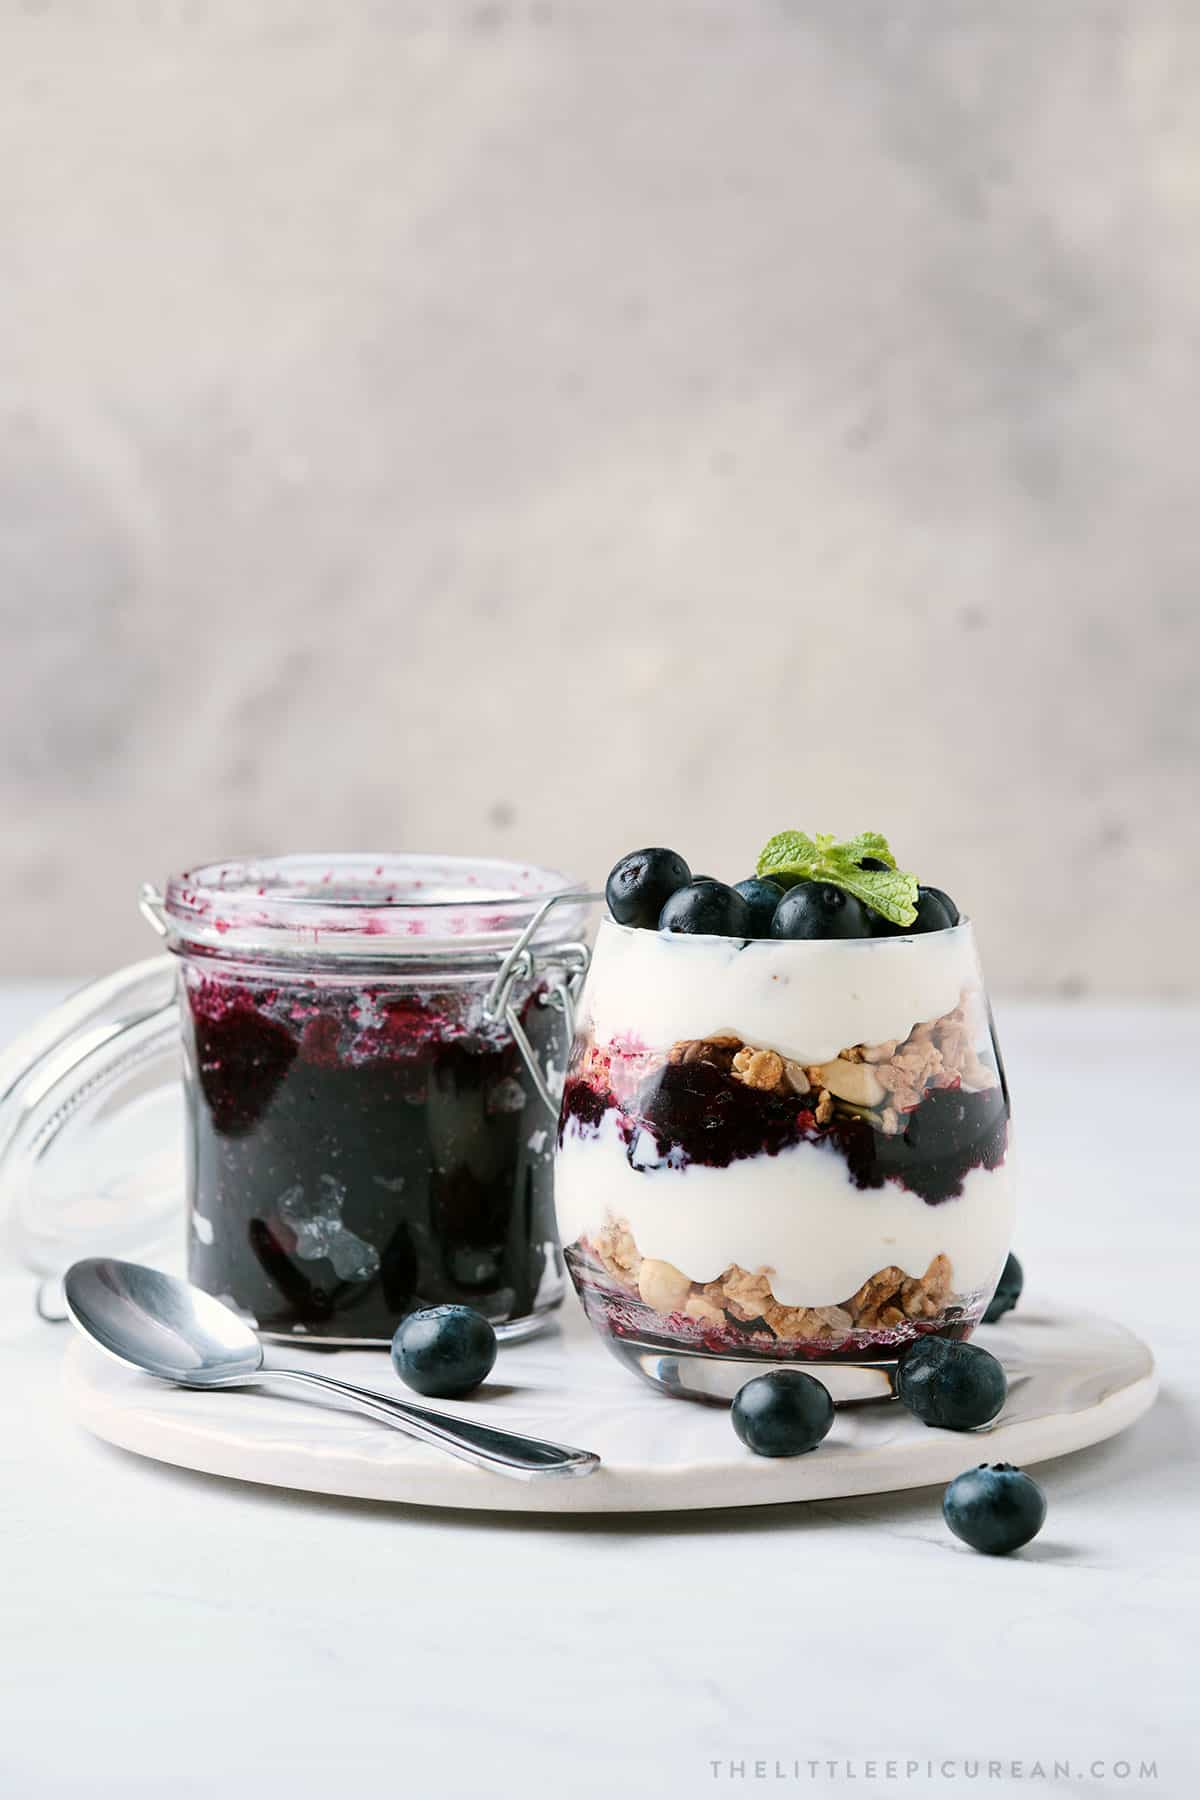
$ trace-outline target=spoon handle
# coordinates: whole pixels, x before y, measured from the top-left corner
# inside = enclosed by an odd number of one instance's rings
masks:
[[[450,1416],[309,1371],[265,1368],[238,1385],[259,1385],[264,1382],[299,1384],[334,1394],[357,1410],[477,1466],[519,1479],[588,1476],[600,1463],[598,1454],[510,1432],[470,1419]]]

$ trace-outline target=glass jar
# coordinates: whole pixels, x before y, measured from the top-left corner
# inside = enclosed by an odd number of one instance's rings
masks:
[[[561,1300],[565,1285],[552,1208],[552,1123],[543,1064],[565,1061],[563,1012],[585,962],[582,898],[563,875],[519,864],[450,858],[337,856],[212,865],[177,877],[144,903],[177,960],[187,1126],[188,1270],[191,1280],[250,1315],[263,1335],[341,1344],[388,1343],[400,1318],[417,1307],[460,1301],[484,1313],[506,1336],[529,1335]]]
[[[739,941],[632,929],[604,920],[583,990],[560,1117],[556,1170],[558,1221],[566,1259],[590,1322],[628,1366],[674,1393],[725,1399],[762,1368],[811,1363],[837,1399],[886,1393],[889,1369],[904,1344],[925,1333],[966,1338],[983,1315],[1005,1261],[1013,1226],[1008,1094],[969,921],[925,935],[817,941]]]

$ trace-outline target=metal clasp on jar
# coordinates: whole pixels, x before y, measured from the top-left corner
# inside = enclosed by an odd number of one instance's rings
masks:
[[[533,947],[533,940],[547,917],[560,904],[586,905],[603,899],[600,893],[569,892],[552,896],[536,913],[502,961],[482,1008],[486,1017],[495,1022],[504,1020],[517,1044],[539,1097],[552,1113],[557,1113],[561,1099],[566,1063],[574,1033],[574,1009],[590,960],[590,947],[584,942],[555,943],[539,954]],[[564,1018],[566,1045],[561,1073],[551,1063],[543,1070],[511,998],[518,981],[532,986],[548,981],[549,989],[536,992],[537,1003],[558,1010]]]
[[[566,1062],[574,1032],[574,1007],[590,961],[590,947],[583,941],[556,942],[536,951],[532,943],[547,917],[560,905],[584,906],[601,901],[602,893],[570,890],[551,896],[534,915],[510,949],[502,957],[482,1008],[487,1020],[505,1023],[513,1035],[538,1095],[552,1113],[557,1113],[561,1098]],[[566,1042],[561,1074],[550,1064],[543,1070],[511,998],[519,981],[537,989],[536,1003],[557,1009],[564,1018]],[[150,882],[140,889],[139,906],[143,915],[168,946],[174,948],[179,938],[167,913],[162,893]],[[445,955],[452,962],[461,964],[463,953],[447,945]],[[311,961],[312,949],[305,945],[304,956]]]

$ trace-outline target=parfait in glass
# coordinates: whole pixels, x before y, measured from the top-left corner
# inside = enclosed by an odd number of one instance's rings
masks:
[[[581,1000],[560,1116],[555,1177],[559,1232],[587,1317],[624,1361],[671,1392],[727,1398],[763,1366],[810,1364],[839,1400],[887,1392],[889,1363],[918,1335],[967,1338],[983,1315],[1005,1262],[1012,1230],[1008,1091],[986,1000],[972,925],[938,889],[923,889],[851,840],[855,874],[827,840],[802,840],[825,846],[823,862],[787,883],[692,881],[680,858],[653,883],[665,852],[642,852],[651,873],[622,886],[616,869]]]

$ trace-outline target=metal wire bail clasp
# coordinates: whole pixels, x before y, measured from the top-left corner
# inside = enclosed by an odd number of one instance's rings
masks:
[[[167,938],[169,934],[164,896],[152,882],[142,883],[139,893],[139,911],[160,937]]]
[[[574,1027],[574,1008],[588,965],[591,951],[584,942],[554,943],[541,958],[533,948],[533,940],[548,915],[560,904],[586,905],[603,899],[599,892],[571,892],[551,896],[535,914],[504,958],[482,1007],[485,1017],[494,1022],[504,1021],[513,1035],[540,1099],[553,1114],[558,1112]],[[518,981],[532,985],[543,978],[551,979],[550,990],[537,993],[537,1003],[560,1011],[564,1020],[566,1041],[561,1072],[551,1063],[543,1070],[511,999]]]

